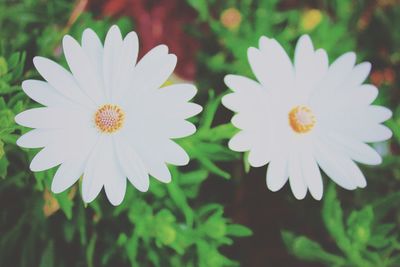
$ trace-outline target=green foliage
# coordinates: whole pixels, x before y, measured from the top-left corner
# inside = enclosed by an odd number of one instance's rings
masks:
[[[317,242],[312,240],[305,236],[299,236],[287,231],[282,231],[282,236],[285,243],[291,253],[302,260],[320,262],[328,266],[343,267],[347,266],[364,267],[372,267],[376,266],[389,267],[394,267],[400,265],[400,259],[399,255],[400,247],[400,237],[398,234],[398,226],[392,223],[383,223],[375,218],[374,214],[384,206],[385,208],[385,215],[392,209],[396,207],[400,197],[398,192],[381,199],[376,203],[364,206],[362,209],[352,211],[347,217],[346,224],[343,213],[344,212],[337,197],[335,187],[331,183],[325,195],[323,204],[322,215],[326,229],[341,253],[333,252],[328,252]]]

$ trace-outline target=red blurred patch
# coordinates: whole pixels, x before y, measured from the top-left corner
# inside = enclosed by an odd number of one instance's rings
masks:
[[[174,0],[160,0],[154,1],[150,0],[121,0],[99,1],[91,0],[89,3],[89,10],[99,10],[102,15],[116,17],[125,15],[133,18],[136,26],[136,32],[138,33],[141,45],[140,56],[142,56],[155,46],[161,44],[166,44],[172,53],[176,54],[178,58],[178,63],[175,71],[177,75],[184,79],[193,80],[196,73],[196,66],[195,62],[197,50],[199,49],[199,43],[185,32],[185,27],[196,19],[196,12],[187,5],[184,1]]]

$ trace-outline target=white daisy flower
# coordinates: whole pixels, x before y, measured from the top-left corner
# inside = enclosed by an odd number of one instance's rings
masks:
[[[225,78],[226,85],[234,92],[223,97],[223,105],[237,113],[232,119],[233,125],[242,130],[229,141],[229,147],[236,151],[249,151],[248,159],[250,166],[259,167],[269,163],[266,180],[268,188],[273,191],[281,189],[288,179],[294,196],[298,199],[304,199],[308,190],[315,199],[321,199],[323,192],[323,185],[318,165],[335,183],[348,190],[366,186],[366,181],[361,171],[354,161],[370,165],[380,164],[382,160],[379,154],[366,143],[388,140],[393,133],[381,123],[390,118],[392,114],[387,108],[371,105],[378,93],[377,88],[369,84],[363,84],[371,69],[371,64],[367,62],[355,65],[356,55],[351,52],[344,54],[329,66],[326,52],[322,49],[315,50],[309,36],[305,35],[299,39],[295,51],[294,65],[282,47],[276,40],[261,36],[259,43],[260,48],[248,48],[249,62],[258,82],[242,76],[228,74]]]
[[[169,54],[166,45],[160,45],[151,50],[138,62],[138,38],[135,32],[131,32],[123,39],[118,26],[113,26],[108,32],[103,46],[95,32],[88,28],[83,32],[82,45],[68,35],[63,38],[63,49],[71,73],[53,61],[40,57],[35,57],[33,61],[36,68],[46,81],[30,80],[24,81],[22,85],[24,92],[31,98],[45,107],[31,109],[18,114],[15,119],[18,124],[35,129],[22,136],[17,142],[19,146],[27,148],[43,148],[33,159],[30,165],[31,171],[42,171],[60,165],[53,179],[51,189],[56,193],[64,191],[76,182],[83,173],[82,194],[84,202],[91,202],[99,193],[103,186],[110,202],[114,205],[120,204],[124,198],[126,187],[126,177],[139,191],[147,191],[149,187],[149,174],[162,182],[170,182],[171,176],[166,164],[185,165],[190,161],[187,153],[171,139],[184,137],[193,134],[196,130],[194,125],[185,120],[199,113],[202,109],[199,105],[187,102],[196,94],[196,88],[190,84],[178,84],[160,88],[172,73],[176,65],[177,59],[175,55]]]

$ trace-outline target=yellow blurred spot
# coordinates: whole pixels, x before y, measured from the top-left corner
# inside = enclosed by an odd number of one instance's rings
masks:
[[[55,212],[59,210],[60,207],[58,201],[54,198],[53,194],[48,190],[46,188],[43,195],[44,201],[43,211],[46,218],[47,217],[48,217],[55,213]]]
[[[310,9],[306,11],[305,11],[302,16],[301,19],[301,25],[304,30],[309,31],[313,30],[315,27],[319,25],[321,21],[323,16],[320,10],[316,9]]]
[[[46,218],[52,215],[57,212],[60,208],[59,204],[57,200],[51,192],[47,189],[45,189],[43,195],[44,203],[43,208],[43,212]],[[76,185],[75,187],[74,185],[68,193],[68,198],[71,200],[75,197],[77,189]]]
[[[193,81],[188,81],[181,78],[174,73],[173,73],[164,84],[159,87],[161,88],[165,87],[175,84],[177,84],[191,82]]]
[[[164,87],[174,84],[174,82],[170,79],[168,79],[161,87],[161,88]]]
[[[221,15],[220,20],[222,24],[223,25],[230,30],[234,30],[238,28],[241,22],[242,18],[241,13],[235,8],[229,8],[225,10],[224,10]]]

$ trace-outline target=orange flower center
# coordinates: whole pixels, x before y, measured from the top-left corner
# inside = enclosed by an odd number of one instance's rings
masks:
[[[105,133],[112,133],[117,131],[122,128],[125,118],[125,114],[121,108],[119,106],[111,104],[106,104],[102,106],[96,111],[94,120],[97,128],[102,132]]]
[[[293,108],[289,113],[289,123],[292,129],[297,133],[306,133],[312,130],[316,124],[316,120],[315,116],[310,108],[306,106],[301,105]]]

